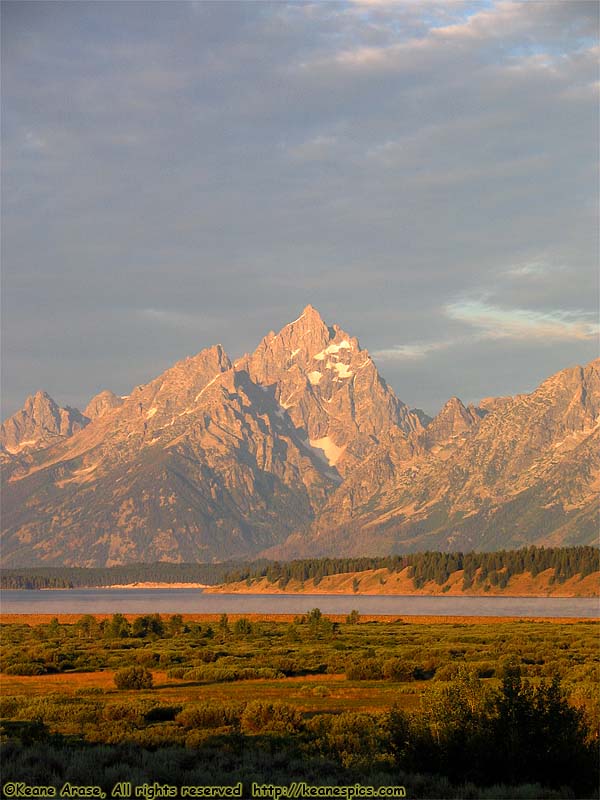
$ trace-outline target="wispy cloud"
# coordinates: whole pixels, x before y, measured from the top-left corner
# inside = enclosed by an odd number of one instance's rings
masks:
[[[515,264],[503,272],[502,275],[512,278],[527,278],[547,275],[551,269],[557,270],[557,267],[552,267],[543,259],[536,260],[534,259]]]
[[[477,300],[465,300],[445,305],[443,312],[450,320],[468,325],[471,329],[468,335],[450,335],[444,339],[419,341],[406,344],[399,344],[372,352],[373,357],[381,361],[402,362],[412,362],[422,360],[434,353],[463,345],[467,342],[481,342],[492,340],[508,339],[534,342],[561,341],[565,342],[592,341],[600,336],[600,325],[586,311],[570,312],[559,310],[543,312],[520,308],[503,308]],[[537,264],[533,263],[520,268],[523,275],[540,274]]]
[[[394,345],[393,347],[374,351],[372,354],[374,358],[383,361],[416,361],[424,358],[431,353],[446,349],[456,344],[456,340],[450,338],[445,340],[416,342],[409,344]]]
[[[509,338],[523,340],[544,340],[581,341],[592,340],[600,334],[600,326],[589,313],[558,310],[543,312],[519,308],[503,308],[475,300],[466,300],[447,305],[445,311],[450,319],[468,324],[477,330],[482,338],[491,339]]]

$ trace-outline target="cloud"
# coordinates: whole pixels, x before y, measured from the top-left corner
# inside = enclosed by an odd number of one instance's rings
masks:
[[[357,8],[365,10],[370,26],[375,18],[379,24],[395,25],[397,39],[374,44],[352,41],[348,47],[343,39],[335,53],[318,54],[313,62],[305,62],[305,68],[350,70],[354,72],[406,72],[416,74],[444,63],[455,63],[461,59],[475,59],[486,64],[504,62],[512,66],[550,67],[568,42],[575,36],[588,42],[597,36],[598,16],[590,3],[571,3],[571,10],[566,8],[567,3],[549,3],[498,2],[488,5],[461,3],[451,4],[427,3],[426,15],[416,4],[373,3],[368,5],[359,3]],[[417,9],[428,18],[428,26],[415,25],[414,13]]]
[[[371,355],[378,360],[385,361],[414,361],[423,359],[430,354],[454,346],[457,340],[449,339],[444,341],[417,342],[409,344],[401,344],[388,348],[374,351]]]
[[[587,356],[594,344],[587,334],[597,302],[597,77],[597,4],[566,2],[441,2],[359,3],[143,3],[80,3],[1,3],[3,64],[3,386],[7,410],[40,385],[68,404],[92,394],[98,381],[126,393],[128,380],[140,383],[183,355],[220,340],[232,355],[253,348],[267,328],[281,326],[309,301],[385,360],[385,376],[402,398],[427,407],[460,389],[469,373],[469,393],[489,394],[501,373],[508,383],[498,391],[509,392],[543,367],[548,373]],[[491,350],[508,365],[504,373],[488,359]],[[554,339],[533,334],[543,324]],[[486,309],[460,306],[476,298]],[[496,328],[511,332],[498,339],[489,338]]]
[[[553,268],[542,258],[537,260],[528,260],[522,263],[517,264],[504,271],[503,275],[512,278],[526,278],[546,276]]]
[[[594,321],[593,315],[559,310],[544,313],[530,309],[514,308],[510,309],[497,307],[477,300],[467,300],[447,305],[445,311],[451,319],[466,323],[476,329],[483,339],[499,339],[504,338],[521,340],[564,341],[588,341],[596,339],[600,333],[600,325]]]
[[[449,320],[466,325],[469,330],[466,334],[448,334],[445,338],[437,340],[425,340],[395,345],[372,352],[373,357],[384,362],[412,362],[424,360],[429,356],[450,349],[462,348],[468,342],[486,342],[503,339],[524,342],[595,342],[600,335],[600,325],[595,321],[597,316],[581,311],[575,312],[556,309],[548,312],[519,308],[502,308],[480,300],[461,300],[447,305],[440,310]],[[519,277],[539,276],[545,274],[547,265],[542,262],[531,262],[509,270],[505,274]]]

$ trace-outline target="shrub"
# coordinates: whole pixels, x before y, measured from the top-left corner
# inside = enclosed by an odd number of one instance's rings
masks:
[[[28,676],[43,675],[47,673],[46,667],[42,664],[34,662],[20,662],[9,665],[4,671],[8,675],[15,675]]]
[[[302,695],[305,695],[317,697],[327,697],[331,695],[331,690],[327,686],[321,685],[314,686],[310,684],[306,684],[308,685],[303,686],[301,690]]]
[[[356,661],[350,662],[346,668],[346,678],[349,680],[381,680],[383,676],[381,661],[375,658],[363,658]]]
[[[175,721],[184,728],[189,730],[194,729],[212,729],[230,726],[238,725],[244,706],[242,705],[225,705],[221,703],[204,703],[200,705],[187,707],[176,716]]]
[[[447,663],[436,671],[435,679],[442,681],[450,681],[455,680],[459,673],[460,673],[461,667],[458,663]]]
[[[186,628],[181,614],[173,614],[169,619],[167,623],[167,631],[170,636],[177,636],[185,632]]]
[[[159,614],[154,614],[150,615],[144,615],[136,618],[131,629],[131,635],[135,637],[144,638],[148,637],[159,638],[164,635],[164,624]]]
[[[332,757],[345,767],[368,767],[378,760],[385,759],[386,741],[388,737],[385,724],[385,719],[371,714],[347,712],[328,718],[324,715],[314,720],[311,727],[315,735],[315,744],[322,754]]]
[[[301,658],[296,657],[284,656],[277,657],[271,656],[268,660],[271,667],[281,672],[283,675],[288,676],[307,674],[311,670],[306,668],[306,665]]]
[[[7,697],[0,697],[0,718],[10,718],[16,715],[24,699],[13,696],[11,697],[5,696]]]
[[[138,725],[142,724],[144,720],[144,709],[136,705],[121,703],[112,703],[104,706],[102,713],[102,719],[112,722],[118,721],[122,723],[126,722]]]
[[[114,680],[115,684],[118,689],[133,689],[138,690],[143,689],[152,688],[153,684],[153,680],[152,673],[144,667],[140,666],[133,666],[119,670],[115,673]]]
[[[401,658],[394,657],[386,660],[382,666],[382,675],[386,680],[401,682],[411,681],[415,679],[415,673],[417,666],[414,662],[405,660]]]
[[[186,660],[184,656],[180,653],[168,651],[158,654],[157,655],[158,664],[162,667],[180,664]],[[153,661],[144,661],[138,657],[138,663],[147,664],[148,666],[152,665]]]
[[[183,678],[187,680],[219,682],[229,682],[241,680],[264,679],[274,679],[283,677],[283,673],[277,670],[267,667],[247,667],[243,668],[237,667],[224,667],[202,666],[189,669],[176,668],[168,671],[168,677]]]
[[[489,678],[494,677],[496,669],[494,664],[490,662],[479,662],[474,665],[477,677],[480,678]]]
[[[246,733],[294,733],[300,729],[302,722],[302,716],[300,711],[285,704],[260,701],[253,701],[246,706],[241,718],[242,731]]]
[[[136,663],[146,667],[154,666],[158,663],[165,664],[165,654],[161,654],[143,649],[141,652],[136,653],[135,658]],[[167,658],[171,654],[166,654]]]
[[[204,650],[198,654],[198,659],[203,663],[214,663],[219,657],[219,653],[209,650]]]
[[[189,670],[185,667],[177,667],[167,671],[167,677],[177,679],[183,679],[185,675]]]
[[[243,617],[235,621],[234,628],[234,633],[237,635],[250,635],[253,631],[253,627],[251,622],[247,618]]]
[[[113,615],[111,619],[105,624],[104,631],[106,636],[110,639],[121,638],[125,638],[129,636],[131,631],[131,626],[125,617],[122,614],[118,613]]]

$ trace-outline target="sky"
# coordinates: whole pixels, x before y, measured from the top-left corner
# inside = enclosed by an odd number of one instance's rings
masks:
[[[28,394],[44,388],[59,404],[82,408],[105,387],[123,395],[177,361],[220,341],[233,359],[252,349],[270,329],[277,331],[311,302],[329,324],[336,322],[371,352],[381,373],[403,401],[434,414],[451,395],[466,401],[533,390],[548,375],[598,355],[598,3],[568,2],[378,2],[110,2],[2,2],[2,418],[15,412]]]

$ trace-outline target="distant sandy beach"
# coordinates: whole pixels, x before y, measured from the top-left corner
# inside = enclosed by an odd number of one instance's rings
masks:
[[[122,589],[203,589],[208,588],[208,584],[177,582],[173,583],[167,582],[151,582],[136,582],[129,584],[117,584],[95,587],[89,587],[109,590]]]
[[[80,589],[116,590],[125,589],[129,590],[146,589],[208,589],[209,585],[200,583],[170,582],[155,582],[148,581],[144,582],[136,582],[128,584],[114,584],[103,586],[92,585],[88,586],[78,586],[71,589],[67,587],[44,587],[39,589],[39,591],[68,591]],[[3,591],[22,591],[20,590],[13,590],[3,589]]]

